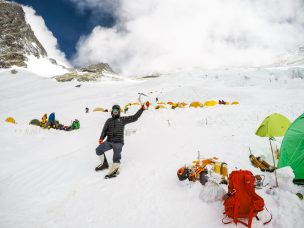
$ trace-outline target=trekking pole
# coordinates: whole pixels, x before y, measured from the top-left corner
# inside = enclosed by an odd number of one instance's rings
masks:
[[[251,156],[252,155],[251,148],[249,146],[249,150]]]
[[[277,178],[276,167],[274,156],[272,145],[270,137],[269,140],[271,148],[273,161],[274,166],[274,170],[276,179],[276,187],[279,187]]]
[[[198,164],[200,161],[200,151],[198,149]]]

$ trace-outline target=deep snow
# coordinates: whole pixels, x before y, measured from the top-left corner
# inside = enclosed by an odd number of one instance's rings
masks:
[[[232,224],[224,226],[221,220],[223,216],[223,206],[221,200],[210,204],[202,201],[200,194],[204,187],[199,183],[179,182],[175,172],[182,166],[197,158],[197,150],[205,158],[215,156],[228,163],[229,172],[237,168],[251,170],[255,174],[261,174],[259,170],[250,165],[248,147],[257,155],[264,155],[270,163],[271,157],[268,139],[255,136],[255,131],[266,116],[276,112],[283,114],[293,122],[304,111],[304,79],[292,77],[294,69],[282,68],[272,69],[232,69],[205,71],[198,69],[190,71],[178,72],[147,80],[138,79],[114,80],[108,79],[95,83],[83,83],[80,88],[75,87],[79,82],[58,83],[53,79],[43,78],[29,72],[20,70],[16,75],[4,70],[0,71],[0,145],[0,227],[105,227],[109,228],[126,227],[140,228],[155,227],[236,227]],[[94,169],[99,160],[94,152],[104,123],[110,113],[91,112],[94,107],[110,108],[115,103],[122,105],[137,100],[137,92],[143,92],[149,94],[148,100],[154,102],[156,97],[161,101],[184,101],[188,103],[195,100],[202,101],[223,99],[229,101],[239,101],[241,105],[233,105],[198,108],[147,110],[137,122],[126,126],[125,145],[123,149],[120,175],[116,179],[104,180],[104,171],[96,173]],[[273,219],[267,227],[303,227],[304,201],[300,201],[294,193],[300,188],[290,185],[283,189],[279,189],[274,196],[266,194],[267,187],[256,192],[263,197],[268,208],[273,215]],[[42,129],[28,124],[31,119],[40,119],[44,113],[48,113],[56,112],[56,119],[65,124],[76,118],[80,120],[81,126],[80,130],[69,132]],[[12,116],[18,121],[16,125],[3,122],[7,116]],[[264,227],[261,222],[254,220],[253,227]],[[139,107],[129,108],[128,114],[134,114]],[[261,220],[266,220],[269,215],[265,212],[261,212]],[[111,162],[112,151],[105,153]],[[282,138],[278,138],[275,144],[279,147]],[[90,107],[90,113],[85,113],[85,107]]]

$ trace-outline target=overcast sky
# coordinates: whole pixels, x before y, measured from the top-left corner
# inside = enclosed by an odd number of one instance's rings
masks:
[[[157,72],[165,72],[187,67],[214,68],[232,66],[255,66],[269,64],[277,60],[277,56],[296,49],[304,43],[304,0],[269,0],[265,1],[255,0],[127,0],[82,0],[18,1],[32,6],[44,19],[46,24],[58,41],[59,48],[63,51],[71,62],[76,65],[83,65],[106,61],[116,71],[127,75],[142,74],[149,74]]]

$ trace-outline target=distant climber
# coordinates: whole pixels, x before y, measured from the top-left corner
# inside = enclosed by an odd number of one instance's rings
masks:
[[[70,130],[75,130],[80,129],[80,123],[78,119],[75,119],[72,123],[70,127]]]
[[[45,127],[47,122],[47,114],[44,114],[42,118],[41,119],[40,127]]]
[[[55,118],[55,114],[54,112],[50,114],[47,122],[46,125],[47,128],[53,128],[57,129],[58,125],[57,127],[58,123],[57,125]]]
[[[89,113],[89,108],[87,106],[85,109],[85,113]]]
[[[227,103],[223,100],[219,100],[218,103],[221,104],[225,105]]]
[[[109,168],[108,162],[104,153],[109,150],[113,149],[114,153],[113,154],[113,163],[111,168],[108,173],[105,177],[106,178],[116,177],[120,164],[122,148],[124,144],[124,129],[125,125],[133,122],[137,121],[142,114],[146,107],[143,104],[141,107],[134,115],[130,116],[120,117],[120,110],[121,110],[119,105],[114,105],[112,108],[111,115],[112,117],[107,120],[104,125],[101,135],[99,139],[99,145],[96,149],[96,154],[100,157],[101,164],[96,167],[95,171],[103,170]],[[107,137],[106,141],[103,140]]]

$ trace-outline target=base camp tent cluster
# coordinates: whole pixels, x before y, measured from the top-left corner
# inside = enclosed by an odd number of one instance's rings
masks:
[[[45,113],[41,119],[41,121],[37,119],[31,119],[33,120],[29,121],[29,125],[39,126],[40,127],[47,129],[53,128],[59,130],[63,130],[68,131],[75,130],[80,128],[80,123],[78,119],[73,120],[70,125],[65,125],[58,122],[60,121],[56,120],[55,119],[55,113],[51,113],[48,119],[46,114]],[[5,122],[13,124],[16,124],[16,122],[14,118],[13,117],[9,117],[5,119]]]
[[[170,101],[166,102],[162,101],[157,101],[155,105],[149,101],[145,102],[146,107],[148,110],[151,106],[152,108],[157,110],[160,109],[168,109],[168,108],[172,109],[179,108],[187,108],[185,107],[194,108],[211,107],[217,105],[237,105],[240,103],[237,101],[229,102],[222,100],[214,101],[216,100],[210,100],[203,102],[197,101],[193,101],[188,104],[188,103],[181,101],[183,102],[174,102]],[[128,102],[124,107],[124,109],[121,109],[121,112],[127,112],[130,106],[138,106],[141,104],[138,102]],[[101,107],[97,107],[93,109],[93,112],[108,112],[110,109],[105,108]]]

